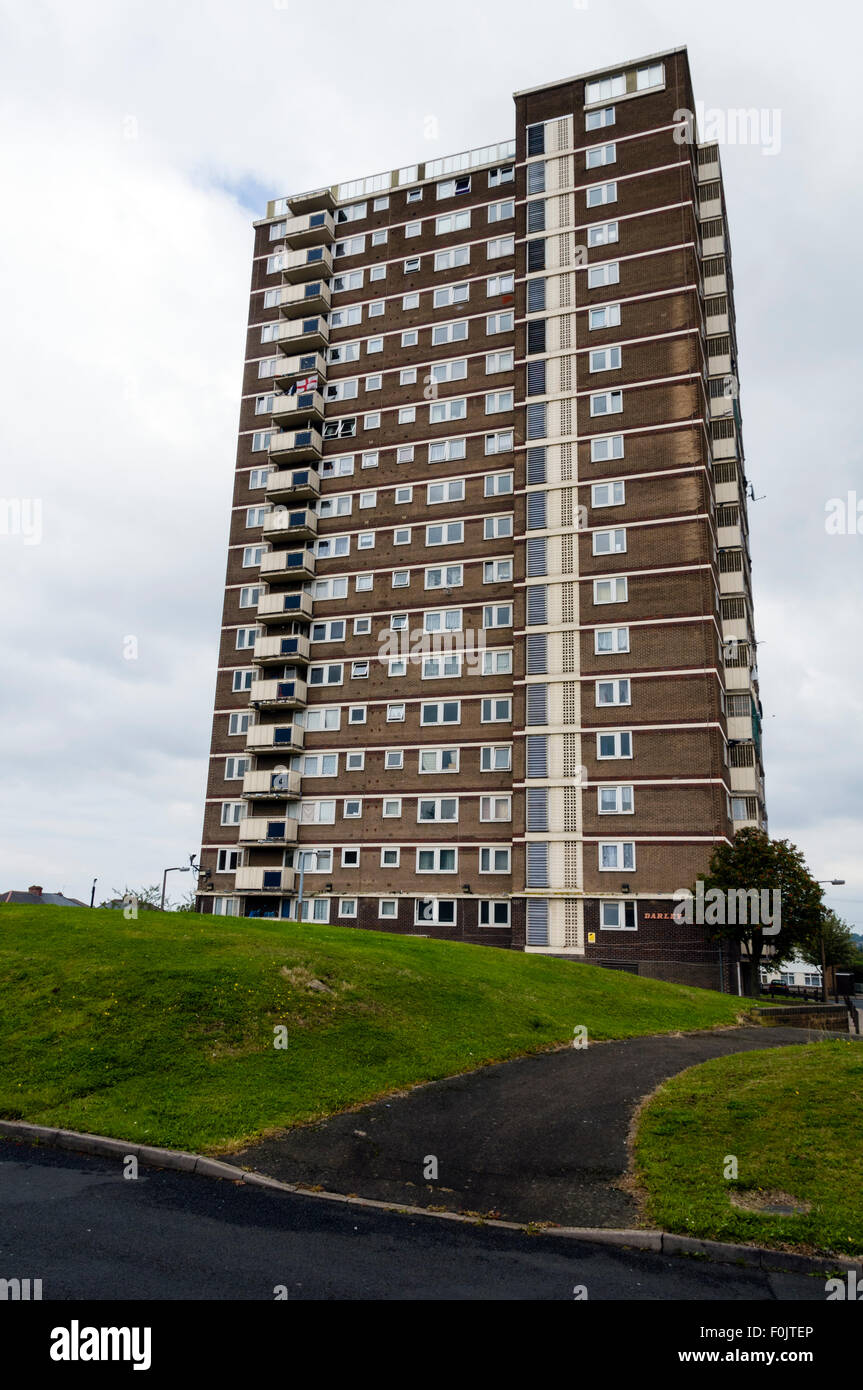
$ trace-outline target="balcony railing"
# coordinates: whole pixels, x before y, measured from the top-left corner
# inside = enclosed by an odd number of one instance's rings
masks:
[[[318,351],[282,357],[278,362],[274,378],[275,382],[282,386],[296,378],[313,374],[317,375],[321,384],[325,382],[327,374],[327,364],[324,356]],[[281,324],[279,342],[282,338],[281,330],[295,325],[292,324]]]
[[[264,517],[263,535],[266,540],[282,537],[288,540],[303,540],[312,539],[317,535],[318,525],[318,517],[316,513],[307,508],[292,509],[279,505]]]
[[[270,456],[277,460],[296,461],[304,459],[319,460],[322,455],[322,437],[319,430],[311,428],[297,431],[278,431],[271,434],[269,449]]]
[[[331,299],[329,285],[324,280],[316,280],[310,283],[287,287],[283,289],[277,306],[283,318],[295,319],[308,313],[317,311],[326,312],[330,306]]]
[[[309,212],[314,213],[321,209],[330,210],[335,206],[335,201],[331,187],[325,187],[288,196],[287,201],[291,211],[296,214]]]
[[[309,640],[307,636],[297,634],[285,636],[266,636],[257,638],[254,648],[254,661],[261,664],[282,663],[294,663],[298,665],[307,665],[309,660]]]
[[[279,845],[293,843],[297,840],[298,822],[296,818],[269,819],[248,817],[239,823],[239,843],[244,845],[273,844]]]
[[[295,872],[292,868],[271,868],[245,866],[237,869],[235,880],[236,891],[243,893],[270,893],[278,895],[292,893],[294,888]]]
[[[251,751],[262,751],[293,750],[302,749],[304,742],[304,728],[295,722],[283,724],[254,724],[249,726],[246,736],[246,750]]]
[[[259,621],[277,623],[292,619],[310,619],[312,614],[312,600],[310,595],[303,592],[290,591],[286,593],[259,595],[257,614]]]
[[[297,284],[318,278],[329,278],[332,274],[332,254],[328,246],[321,245],[287,252],[281,271],[283,282],[287,284]]]
[[[291,249],[320,245],[327,245],[335,239],[335,223],[331,212],[324,209],[315,213],[306,211],[299,215],[287,219],[284,236],[284,243]],[[330,195],[330,207],[333,199]],[[312,198],[316,195],[308,195]]]
[[[293,771],[280,772],[272,770],[246,772],[243,779],[243,796],[252,799],[258,798],[267,799],[298,799],[300,795],[300,786],[301,780],[299,772]]]
[[[253,706],[264,708],[302,709],[306,706],[307,688],[305,680],[292,678],[283,680],[267,679],[252,680],[250,692],[250,702]]]
[[[302,499],[317,499],[320,495],[320,478],[316,471],[309,469],[300,470],[281,470],[270,472],[267,481],[267,498],[298,501]]]
[[[292,319],[280,325],[274,341],[289,349],[293,348],[302,353],[309,349],[326,347],[329,340],[329,326],[325,319],[317,316]]]
[[[320,421],[324,414],[324,400],[321,393],[316,390],[288,393],[278,393],[273,397],[272,418],[274,424],[290,428],[306,421]]]
[[[312,550],[304,549],[293,551],[273,551],[264,553],[261,559],[260,574],[266,577],[299,580],[309,579],[315,575],[316,558]]]

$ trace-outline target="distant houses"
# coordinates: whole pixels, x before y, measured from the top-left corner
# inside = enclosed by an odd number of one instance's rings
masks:
[[[0,894],[0,903],[39,905],[42,904],[85,907],[87,904],[59,893],[45,893],[41,885],[31,885],[26,891],[20,890],[10,890]]]

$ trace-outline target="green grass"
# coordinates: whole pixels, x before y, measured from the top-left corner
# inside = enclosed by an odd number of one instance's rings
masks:
[[[175,1147],[218,1152],[274,1128],[307,1121],[407,1086],[567,1042],[577,1025],[585,1025],[592,1040],[731,1025],[741,1006],[734,998],[580,964],[501,950],[336,927],[177,914],[142,913],[136,922],[116,911],[3,905],[0,910],[0,1115]],[[287,1050],[273,1048],[275,1025],[288,1027]],[[311,978],[322,980],[332,993],[310,991]]]
[[[641,1114],[635,1145],[636,1176],[646,1193],[646,1215],[650,1223],[669,1231],[738,1243],[752,1243],[850,1255],[863,1253],[863,1146],[859,1140],[863,1107],[863,1044],[839,1040],[724,1056],[694,1067],[665,1082]],[[730,1204],[731,1191],[782,1191],[812,1205],[809,1214],[781,1216],[741,1211]],[[737,1156],[738,1180],[725,1180],[723,1168],[727,1155]]]

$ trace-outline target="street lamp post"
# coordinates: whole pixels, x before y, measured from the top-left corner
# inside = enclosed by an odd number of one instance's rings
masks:
[[[91,889],[90,906],[91,910],[94,906],[95,892],[96,884],[99,878],[95,877],[93,880]]]
[[[821,972],[822,974],[822,1003],[827,1003],[828,998],[826,981],[827,977],[826,970],[826,952],[823,917],[822,919],[820,933]],[[828,880],[819,880],[816,882],[835,886],[843,886],[846,880],[834,879]]]
[[[173,866],[165,869],[163,873],[163,879],[160,906],[160,910],[164,911],[166,891],[166,879],[168,873],[177,871],[182,872],[189,872],[191,869],[191,865]]]

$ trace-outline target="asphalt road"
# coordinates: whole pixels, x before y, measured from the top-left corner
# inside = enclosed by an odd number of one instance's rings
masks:
[[[309,1126],[295,1128],[223,1158],[282,1180],[385,1201],[497,1215],[513,1221],[551,1221],[564,1226],[633,1228],[639,1223],[635,1200],[619,1185],[628,1165],[627,1137],[635,1106],[663,1080],[699,1062],[728,1053],[805,1043],[811,1035],[803,1029],[750,1027],[679,1035],[660,1035],[556,1051],[488,1067],[416,1089]],[[429,1158],[436,1161],[438,1177],[428,1181]]]
[[[44,1300],[273,1300],[276,1286],[284,1286],[290,1300],[573,1300],[575,1286],[584,1286],[588,1300],[780,1300],[825,1302],[824,1282],[807,1276],[747,1270],[691,1259],[451,1223],[432,1217],[416,1218],[254,1188],[177,1172],[141,1168],[137,1180],[124,1180],[119,1162],[0,1140],[0,1278],[42,1279]]]

